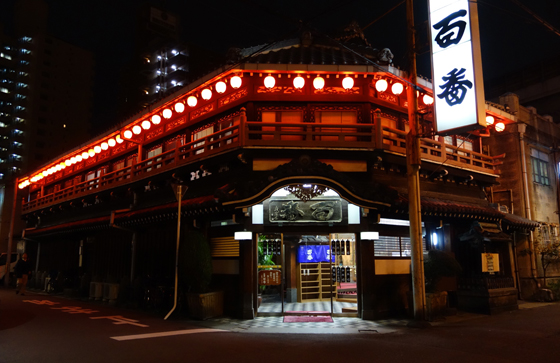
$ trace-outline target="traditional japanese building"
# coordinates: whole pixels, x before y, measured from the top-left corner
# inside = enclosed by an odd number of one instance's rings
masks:
[[[305,34],[299,38],[235,52],[232,63],[194,82],[103,135],[60,156],[20,180],[21,193],[25,196],[21,209],[27,224],[23,237],[28,251],[38,260],[38,271],[57,270],[88,288],[87,282],[120,284],[122,298],[138,300],[155,279],[159,286],[172,286],[175,266],[179,198],[182,234],[195,230],[201,231],[210,243],[213,267],[213,289],[224,291],[225,314],[249,319],[259,315],[314,311],[372,319],[403,314],[408,306],[407,292],[411,290],[406,163],[406,136],[409,131],[405,74],[391,64],[392,52]],[[490,205],[485,190],[498,184],[504,155],[484,146],[481,140],[489,131],[443,137],[433,134],[431,82],[418,78],[423,134],[421,140],[421,200],[425,250],[438,249],[452,253],[463,267],[461,276],[444,281],[441,288],[450,292],[450,303],[461,308],[490,312],[517,308],[517,294],[510,237],[501,226],[505,220],[511,228],[528,231],[536,226],[525,218],[510,218]],[[515,116],[492,104],[486,104],[486,113],[494,117],[496,126],[517,122]],[[188,255],[191,247],[189,239],[180,246]]]

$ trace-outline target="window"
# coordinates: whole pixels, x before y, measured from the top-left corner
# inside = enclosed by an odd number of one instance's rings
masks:
[[[531,160],[533,172],[533,181],[538,184],[549,186],[550,184],[548,169],[549,158],[547,154],[535,149],[531,149]]]
[[[380,236],[379,239],[374,241],[374,246],[375,256],[384,257],[411,257],[411,243],[409,237],[387,236]],[[423,251],[427,251],[426,244],[426,240],[427,239],[423,238]]]
[[[214,133],[214,125],[209,125],[204,128],[197,131],[192,134],[192,141],[203,139],[210,135]],[[207,140],[202,140],[201,142],[195,143],[192,147],[196,149],[195,154],[200,154],[204,152],[203,144],[204,145],[206,141]]]
[[[280,123],[289,123],[293,124],[298,123],[303,123],[303,111],[262,111],[262,122],[271,123],[275,122]],[[289,126],[291,127],[263,127],[261,131],[268,133],[262,135],[262,140],[272,140],[276,138],[271,132],[280,131],[280,140],[303,140],[304,136],[295,134],[303,132],[303,128]]]
[[[156,164],[155,168],[160,168],[163,164],[159,163],[162,159],[161,157],[157,158],[155,157],[159,155],[163,152],[163,148],[162,145],[160,145],[148,151],[146,157],[149,161],[147,161],[146,165],[152,165],[153,163],[157,163]],[[150,172],[152,169],[151,167],[146,169],[146,172]]]
[[[334,124],[357,124],[357,111],[315,111],[315,123]],[[318,129],[333,136],[320,136],[320,140],[325,141],[356,141],[356,136],[349,136],[340,138],[342,134],[356,132],[356,129],[344,128],[336,128],[330,127],[328,128]]]

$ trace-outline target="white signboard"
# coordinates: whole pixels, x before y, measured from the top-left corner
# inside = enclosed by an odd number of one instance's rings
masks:
[[[437,133],[442,134],[460,133],[486,127],[484,97],[478,26],[478,16],[476,2],[465,0],[429,0],[429,6],[432,54],[432,66],[435,116]]]

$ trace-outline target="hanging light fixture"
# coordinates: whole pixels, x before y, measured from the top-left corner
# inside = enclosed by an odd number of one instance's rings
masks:
[[[82,159],[85,160],[89,158],[89,154],[85,151],[84,151],[81,156],[82,156]]]
[[[305,83],[305,79],[299,75],[293,79],[293,84],[296,89],[301,89],[304,87]]]
[[[150,128],[152,123],[150,121],[146,120],[142,122],[141,127],[145,130],[151,129]]]
[[[388,87],[388,83],[387,80],[383,79],[380,79],[376,81],[375,86],[376,90],[381,93],[386,91]]]
[[[133,125],[132,131],[135,135],[139,135],[141,133],[142,129],[139,125],[135,125],[134,127]]]
[[[112,138],[108,140],[108,143],[109,147],[114,147],[116,144],[116,142],[114,138]]]
[[[102,150],[100,146],[98,145],[94,147],[94,150],[96,154],[100,153]]]
[[[496,123],[494,127],[497,132],[503,132],[505,129],[505,124],[503,122],[500,122]]]
[[[163,110],[162,114],[165,119],[170,119],[172,116],[172,110],[168,108],[167,108]]]
[[[316,90],[320,90],[324,88],[325,84],[325,81],[323,77],[317,76],[313,81],[313,85]]]
[[[91,157],[95,156],[96,153],[94,149],[93,148],[88,150],[88,155]]]
[[[156,115],[152,115],[151,120],[151,121],[154,125],[158,125],[161,121],[161,117],[159,115],[155,114]]]
[[[342,80],[342,85],[344,89],[349,90],[353,88],[354,82],[353,78],[352,78],[348,76]]]
[[[75,159],[76,157],[76,162],[80,162],[82,161],[82,157],[79,153],[79,155],[76,155]]]
[[[116,142],[120,144],[124,142],[124,141],[119,134],[118,136],[117,134],[116,138]]]
[[[403,93],[404,87],[402,83],[398,82],[397,82],[392,85],[391,90],[394,95],[399,95]]]
[[[432,96],[425,94],[427,95],[424,95],[422,99],[425,105],[432,105],[434,101],[433,97],[430,97]]]
[[[227,87],[225,83],[226,82],[220,81],[216,83],[215,88],[217,93],[221,94],[225,92]]]
[[[495,121],[494,117],[490,115],[487,115],[486,117],[486,121],[487,125],[493,125]]]
[[[197,104],[197,99],[196,97],[191,95],[187,98],[187,102],[188,106],[193,107],[195,107]]]
[[[129,139],[132,138],[133,134],[131,130],[125,130],[123,134],[123,136],[125,139]]]
[[[104,150],[108,150],[109,146],[107,142],[103,142],[101,145],[101,149]]]
[[[274,77],[270,75],[264,79],[264,84],[266,88],[271,89],[275,86],[275,82],[276,82]]]
[[[175,110],[177,113],[181,113],[184,112],[185,108],[185,107],[184,103],[180,102],[177,102],[174,106]]]
[[[233,76],[230,80],[230,84],[232,88],[237,89],[242,85],[242,81],[241,77],[237,76]]]
[[[210,99],[212,96],[212,91],[210,89],[206,88],[201,91],[201,97],[205,100],[210,100]]]

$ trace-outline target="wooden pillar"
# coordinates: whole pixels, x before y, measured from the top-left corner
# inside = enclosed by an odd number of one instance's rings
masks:
[[[358,233],[356,240],[358,241],[359,245],[360,267],[361,272],[360,276],[361,294],[361,317],[365,320],[372,320],[376,318],[376,307],[375,284],[375,269],[374,246],[374,240],[361,240]]]
[[[253,302],[254,298],[254,283],[253,285],[255,270],[256,270],[255,263],[253,240],[239,240],[240,266],[240,289],[241,294],[240,301],[240,310],[242,319],[253,319],[255,315]]]

